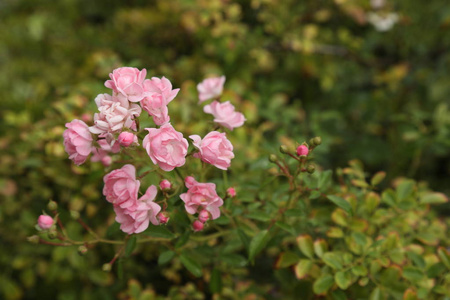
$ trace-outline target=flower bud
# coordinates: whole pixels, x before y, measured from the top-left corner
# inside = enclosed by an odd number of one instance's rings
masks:
[[[204,225],[201,221],[197,220],[196,219],[193,223],[193,230],[196,232],[202,231],[204,227]]]
[[[321,144],[322,142],[321,137],[314,137],[313,140],[314,145],[317,146]]]
[[[27,238],[28,242],[35,244],[38,244],[39,242],[39,236],[35,235],[28,237]]]
[[[204,223],[210,219],[210,215],[208,211],[206,210],[202,210],[201,212],[200,210],[199,216],[199,218],[198,216],[200,222],[203,223]],[[194,223],[194,231],[195,229],[195,221]],[[202,228],[200,230],[204,228],[202,226]]]
[[[49,231],[48,234],[48,238],[50,239],[54,239],[58,236],[57,235],[56,231]]]
[[[104,265],[103,263],[102,270],[106,272],[110,272],[112,268],[111,264],[109,263],[105,263]]]
[[[308,165],[306,169],[307,169],[307,172],[311,174],[315,172],[315,165],[311,164],[309,165]]]
[[[86,246],[82,245],[78,247],[78,253],[80,256],[84,256],[88,251],[88,248]]]
[[[309,151],[308,147],[304,145],[300,145],[297,149],[296,151],[298,156],[307,156],[309,152]]]
[[[137,138],[133,133],[124,131],[119,134],[118,139],[119,144],[124,147],[128,147],[131,145],[135,142],[137,142]]]
[[[229,197],[232,198],[236,196],[236,191],[234,187],[229,187],[226,192]]]
[[[168,222],[170,218],[167,212],[162,212],[160,213],[159,213],[158,217],[160,224],[164,224],[168,223]]]
[[[275,154],[271,154],[269,157],[269,161],[273,163],[276,163],[278,160],[277,156]]]
[[[166,191],[170,190],[172,186],[171,182],[166,179],[165,179],[161,181],[159,185],[161,190]]]
[[[279,149],[281,153],[286,154],[290,153],[289,152],[289,150],[287,146],[285,145],[281,145]]]
[[[47,208],[51,211],[56,211],[58,207],[57,203],[55,201],[51,200],[50,200],[47,205]]]
[[[101,163],[106,167],[110,166],[112,162],[112,160],[111,156],[107,155],[106,155],[101,159]]]
[[[45,215],[40,215],[38,219],[38,225],[41,229],[46,230],[52,227],[53,223],[53,218],[49,216]]]

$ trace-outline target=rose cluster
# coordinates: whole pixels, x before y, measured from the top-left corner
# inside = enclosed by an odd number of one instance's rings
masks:
[[[76,165],[82,165],[89,157],[92,162],[100,161],[106,168],[114,162],[112,156],[128,146],[137,151],[140,142],[151,161],[161,169],[168,172],[185,165],[188,154],[189,143],[182,133],[177,131],[170,122],[168,104],[178,95],[179,89],[173,89],[170,81],[166,77],[146,79],[147,70],[128,67],[114,69],[104,86],[112,90],[109,94],[100,94],[94,99],[99,111],[94,114],[93,123],[90,127],[81,120],[76,119],[66,125],[67,129],[63,133],[65,150]],[[160,213],[162,207],[156,202],[157,190],[156,185],[151,185],[143,196],[138,198],[140,183],[136,178],[136,170],[133,165],[128,164],[105,175],[103,193],[108,201],[113,204],[117,222],[121,224],[121,230],[129,234],[143,232],[151,223],[156,225],[168,222],[168,214],[164,211]],[[224,133],[216,130],[221,127],[231,130],[244,124],[245,118],[243,114],[235,111],[234,107],[229,101],[221,103],[220,99],[225,81],[225,76],[215,78],[209,78],[198,84],[199,103],[213,99],[213,102],[203,107],[204,112],[214,116],[214,122],[220,126],[208,133],[202,138],[198,135],[190,135],[194,149],[191,156],[225,171],[229,168],[234,157],[233,146]],[[186,177],[185,182],[188,191],[179,196],[184,201],[186,210],[190,214],[199,213],[199,220],[202,225],[210,218],[215,219],[220,216],[219,208],[224,201],[218,196],[213,183],[199,183],[192,177]],[[139,129],[139,121],[143,109],[153,121],[156,127]],[[162,180],[160,187],[165,196],[170,187],[170,182]],[[148,133],[141,139],[138,134],[145,131]]]

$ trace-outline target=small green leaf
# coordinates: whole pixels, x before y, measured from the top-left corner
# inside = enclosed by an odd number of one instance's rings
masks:
[[[188,229],[179,237],[175,244],[175,247],[178,248],[182,247],[189,239],[191,232],[192,231]]]
[[[439,204],[448,202],[448,199],[446,195],[442,193],[433,192],[435,193],[430,193],[426,194],[421,197],[420,198],[420,203],[423,204]]]
[[[328,185],[331,181],[332,175],[332,171],[330,170],[328,170],[321,173],[320,173],[318,181],[318,188],[322,190],[324,190]]]
[[[277,260],[275,265],[277,269],[278,268],[285,268],[295,264],[299,261],[299,259],[298,255],[293,252],[289,251],[281,253]]]
[[[410,196],[410,195],[413,191],[413,190],[415,183],[414,181],[410,180],[404,180],[404,181],[400,183],[396,189],[397,193],[397,198],[401,201]]]
[[[365,266],[361,265],[359,265],[351,268],[351,272],[356,276],[367,276],[368,272],[368,270]]]
[[[405,267],[403,270],[402,276],[407,279],[414,282],[417,282],[423,279],[424,275],[422,271],[418,268],[414,267]]]
[[[332,195],[328,195],[327,198],[335,204],[351,215],[352,215],[352,208],[349,202],[348,202],[344,199],[338,196]]]
[[[304,255],[310,258],[313,258],[314,256],[314,251],[313,242],[311,236],[307,235],[302,235],[298,237],[297,238],[297,243],[299,248]]]
[[[332,268],[335,269],[342,269],[341,257],[337,254],[333,252],[328,252],[323,255],[322,259],[324,262],[326,264]]]
[[[371,181],[371,185],[374,186],[378,185],[385,177],[386,176],[386,172],[382,171],[379,171],[381,172],[377,172],[372,178]]]
[[[386,203],[387,204],[392,207],[396,207],[397,204],[396,203],[395,192],[391,189],[386,189],[382,194],[382,198],[381,196],[382,201]]]
[[[356,179],[352,179],[354,180],[351,180],[351,182],[354,186],[362,188],[366,188],[369,187],[369,184],[363,180]]]
[[[380,288],[378,287],[376,287],[372,292],[370,295],[369,300],[383,300],[384,298],[384,296]]]
[[[255,212],[253,213],[247,214],[246,217],[252,219],[259,220],[257,221],[267,222],[271,220],[271,216],[269,214],[262,212]]]
[[[422,255],[420,255],[414,252],[410,251],[407,253],[408,258],[412,260],[416,266],[422,269],[424,269],[426,266],[425,260],[423,259]]]
[[[438,255],[442,263],[449,269],[450,269],[450,255],[446,249],[442,247],[439,247],[437,253],[438,251]]]
[[[249,250],[250,240],[250,239],[241,229],[237,229],[237,231],[238,235],[244,246],[247,250]]]
[[[301,259],[297,264],[295,267],[295,270],[296,278],[300,280],[301,279],[305,278],[309,273],[313,265],[313,263],[311,260],[305,259]]]
[[[366,238],[365,234],[364,234],[360,232],[353,232],[352,235],[353,238],[357,244],[363,247],[366,246],[367,242],[367,238]]]
[[[164,226],[150,226],[145,232],[148,236],[160,238],[174,239],[177,236],[171,232]]]
[[[332,287],[334,283],[334,279],[332,275],[327,274],[323,276],[318,278],[314,283],[313,286],[313,290],[316,295],[324,294]]]
[[[278,221],[274,224],[289,233],[293,234],[291,235],[296,235],[295,229],[292,226],[280,221]]]
[[[134,249],[135,249],[137,240],[136,235],[131,235],[128,241],[127,242],[125,249],[125,256],[128,257],[130,256]]]
[[[442,274],[446,269],[445,265],[439,262],[439,263],[434,264],[428,268],[427,272],[427,276],[430,278],[433,278],[438,276]]]
[[[232,267],[242,267],[246,266],[248,262],[246,258],[244,256],[237,254],[224,254],[220,256],[220,260]]]
[[[163,265],[167,263],[175,256],[175,252],[170,250],[169,250],[160,254],[160,256],[158,258],[158,265]]]
[[[334,277],[335,281],[339,288],[340,288],[343,290],[345,290],[351,285],[352,281],[352,277],[350,272],[348,271],[340,271],[336,273]]]
[[[214,268],[211,274],[209,286],[211,293],[220,293],[222,289],[222,283],[220,271],[216,268]]]
[[[193,258],[189,256],[185,253],[182,253],[180,256],[180,260],[184,267],[196,277],[198,277],[202,276],[202,270],[201,265],[197,262]]]
[[[298,217],[302,215],[303,213],[304,212],[300,209],[292,208],[294,209],[289,209],[284,212],[284,215],[287,217]]]
[[[323,239],[317,239],[314,243],[314,251],[317,256],[321,258],[322,257],[324,253],[328,251],[328,246],[327,242]]]
[[[249,248],[249,260],[253,263],[254,259],[259,252],[263,249],[269,240],[268,230],[263,230],[254,236],[250,243]]]
[[[333,300],[347,300],[347,296],[346,295],[343,291],[339,290],[336,290],[331,293]]]

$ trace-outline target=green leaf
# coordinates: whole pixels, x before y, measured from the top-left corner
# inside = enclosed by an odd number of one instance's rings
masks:
[[[330,170],[328,170],[321,173],[320,173],[318,181],[318,188],[322,190],[326,188],[331,181],[332,175],[332,171]]]
[[[249,250],[250,243],[250,239],[241,229],[237,229],[237,233],[238,233],[240,239],[247,250]]]
[[[211,293],[220,293],[222,289],[222,283],[220,271],[216,268],[214,268],[211,274],[209,286]]]
[[[125,249],[125,256],[128,257],[130,256],[134,249],[135,249],[137,240],[136,235],[131,235],[128,241],[127,242]]]
[[[180,256],[180,260],[184,267],[196,277],[198,277],[202,276],[202,269],[200,264],[187,254],[186,253],[182,253]]]
[[[188,229],[179,237],[175,244],[175,247],[178,248],[182,247],[189,239],[191,232],[192,231]]]
[[[323,262],[332,268],[335,269],[342,269],[341,257],[337,254],[333,252],[326,252],[322,257]]]
[[[291,235],[296,235],[296,232],[294,228],[290,225],[289,225],[286,223],[279,221],[278,221],[274,224],[278,227],[288,232],[289,233],[293,234]]]
[[[284,212],[284,215],[287,217],[298,217],[302,215],[303,213],[304,212],[300,209],[298,209],[292,208],[294,209],[289,209]]]
[[[309,199],[313,200],[319,198],[321,196],[321,192],[319,191],[314,190],[314,191],[311,192],[309,198]]]
[[[442,193],[439,193],[435,192],[433,193],[429,193],[424,195],[420,197],[420,203],[423,204],[439,204],[448,202],[448,199],[446,195]]]
[[[422,255],[420,255],[414,252],[410,251],[407,253],[408,258],[412,260],[416,266],[422,269],[424,269],[426,266],[425,260],[423,259]]]
[[[401,201],[410,196],[410,195],[413,191],[413,190],[415,183],[414,181],[410,180],[404,180],[404,181],[400,183],[396,189],[397,193],[397,198]]]
[[[271,220],[271,216],[269,214],[262,212],[255,212],[253,213],[247,214],[246,217],[252,219],[259,220],[257,221],[267,222]]]
[[[406,267],[403,269],[402,276],[405,278],[413,282],[417,282],[423,279],[424,275],[424,273],[419,268],[413,267]]]
[[[175,252],[170,250],[169,250],[160,254],[158,258],[158,265],[163,265],[167,263],[175,256]]]
[[[438,251],[438,255],[442,263],[449,269],[450,269],[450,255],[446,249],[442,247],[439,247],[437,253]]]
[[[446,269],[445,265],[439,262],[439,263],[434,264],[428,268],[427,272],[427,276],[430,278],[433,278],[438,276],[442,274]]]
[[[391,189],[386,189],[382,194],[382,201],[386,203],[387,204],[392,207],[396,207],[396,200],[394,191]]]
[[[340,288],[343,290],[345,290],[351,285],[352,281],[352,277],[350,272],[348,271],[340,271],[336,273],[334,277],[335,281],[339,288]]]
[[[171,232],[164,226],[150,226],[145,232],[148,236],[160,238],[173,239],[177,236]]]
[[[368,272],[368,270],[365,266],[361,265],[357,265],[359,266],[353,266],[355,267],[351,268],[351,272],[356,276],[367,276]]]
[[[248,262],[246,258],[244,256],[237,254],[224,254],[220,256],[220,260],[232,267],[242,267],[246,266]]]
[[[379,171],[381,172],[377,172],[372,178],[371,181],[371,185],[374,186],[378,185],[385,177],[386,176],[386,172],[382,171]]]
[[[328,246],[327,242],[323,239],[317,239],[314,243],[314,251],[317,256],[321,258],[326,251],[327,253],[328,247]]]
[[[346,295],[343,291],[339,290],[336,290],[331,293],[333,300],[347,300],[347,296]]]
[[[352,208],[349,202],[348,202],[344,199],[338,196],[332,195],[328,195],[327,198],[339,207],[351,215],[352,215]]]
[[[265,246],[269,240],[268,230],[263,230],[254,236],[250,243],[249,248],[249,259],[252,263],[257,254],[259,254]]]
[[[307,235],[302,235],[296,238],[297,242],[299,248],[304,255],[310,258],[313,258],[314,256],[314,251],[313,242],[311,236]]]
[[[318,295],[320,294],[324,294],[332,287],[334,283],[334,279],[332,275],[326,274],[316,280],[313,285],[313,289],[314,293]]]
[[[353,232],[352,235],[353,238],[357,244],[363,247],[366,246],[367,242],[367,238],[366,238],[365,234],[364,234],[360,232]]]
[[[295,264],[299,261],[299,258],[297,254],[293,252],[289,251],[281,253],[277,260],[275,265],[277,269],[278,268],[285,268]]]
[[[378,287],[376,287],[372,292],[370,295],[369,300],[383,300],[384,298],[384,296],[380,288]]]
[[[313,264],[314,263],[310,260],[306,259],[302,259],[296,264],[295,269],[296,278],[300,280],[301,279],[305,278],[309,273],[312,268]]]

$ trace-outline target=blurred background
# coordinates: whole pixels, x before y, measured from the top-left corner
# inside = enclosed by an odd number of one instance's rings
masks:
[[[31,245],[25,238],[35,233],[34,226],[50,198],[70,209],[79,211],[88,217],[97,216],[106,206],[100,205],[103,168],[99,166],[74,167],[67,158],[62,143],[64,124],[75,118],[91,118],[96,109],[93,100],[97,94],[107,92],[103,84],[114,67],[129,66],[148,69],[149,76],[167,77],[182,90],[170,107],[181,131],[186,130],[192,108],[197,100],[195,85],[208,75],[223,75],[227,77],[224,99],[233,101],[247,117],[246,129],[237,133],[239,156],[262,163],[268,153],[277,151],[279,145],[305,141],[314,136],[322,136],[323,144],[317,151],[317,162],[325,169],[344,167],[350,159],[361,159],[369,175],[383,169],[391,179],[403,176],[425,181],[433,189],[450,195],[450,7],[446,1],[370,0],[181,0],[177,1],[157,0],[102,0],[98,1],[80,0],[0,0],[0,222],[0,294],[2,299],[114,299],[116,294],[127,289],[126,283],[112,286],[113,275],[103,272],[99,266],[115,254],[109,246],[99,247],[96,255],[84,260],[72,249]],[[140,278],[157,278],[160,270],[151,266],[141,270],[136,266]],[[104,219],[91,219],[94,227],[101,226]],[[445,217],[450,211],[447,205],[440,213]],[[168,289],[161,286],[159,292],[166,294]]]

